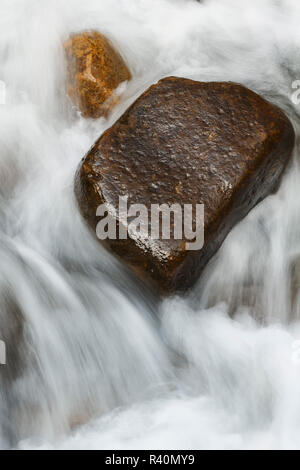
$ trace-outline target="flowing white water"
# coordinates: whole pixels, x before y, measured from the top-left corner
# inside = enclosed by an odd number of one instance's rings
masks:
[[[300,135],[300,107],[291,102],[292,82],[300,77],[300,3],[296,0],[208,0],[200,3],[190,0],[0,0],[0,78],[6,85],[6,101],[0,107],[0,336],[7,344],[8,364],[0,367],[0,447],[41,448],[300,448],[300,217],[298,147],[278,193],[268,198],[234,229],[190,296],[185,299],[170,299],[160,304],[132,280],[128,272],[94,240],[78,213],[73,192],[73,178],[77,165],[96,138],[118,118],[133,100],[151,84],[164,76],[175,75],[201,80],[228,80],[240,82],[283,107]],[[61,43],[72,32],[94,28],[107,34],[120,50],[132,69],[133,79],[126,87],[121,102],[107,120],[86,121],[71,109],[64,92],[65,66]]]

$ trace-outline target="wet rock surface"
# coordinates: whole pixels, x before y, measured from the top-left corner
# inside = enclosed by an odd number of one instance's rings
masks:
[[[82,214],[94,231],[99,220],[96,215],[97,207],[104,202],[113,207],[119,206],[119,196],[128,197],[128,204],[145,204],[150,209],[150,204],[204,204],[205,214],[205,242],[202,250],[186,251],[186,240],[155,240],[133,234],[126,240],[106,240],[106,246],[130,265],[139,276],[157,286],[161,293],[183,292],[193,285],[210,258],[214,255],[233,226],[239,221],[260,201],[277,187],[281,175],[289,160],[294,146],[294,131],[290,122],[281,110],[242,85],[231,83],[198,82],[181,78],[169,77],[150,87],[95,144],[81,164],[76,176],[75,190]]]
[[[73,34],[64,45],[68,67],[68,93],[76,106],[79,108],[84,117],[97,118],[107,113],[118,100],[115,91],[121,83],[130,79],[131,74],[126,64],[121,56],[107,38],[96,31]]]

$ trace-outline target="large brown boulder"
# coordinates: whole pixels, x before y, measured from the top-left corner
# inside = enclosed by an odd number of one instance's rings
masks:
[[[72,35],[64,45],[68,67],[68,92],[74,103],[81,111],[83,116],[93,118],[97,118],[107,113],[110,109],[118,100],[115,90],[121,83],[130,79],[131,75],[123,59],[106,37],[94,31]]]
[[[218,249],[232,227],[239,221],[260,201],[275,189],[294,147],[294,131],[290,122],[281,110],[242,85],[231,83],[204,83],[181,78],[169,77],[150,87],[96,143],[83,160],[76,177],[75,190],[82,214],[94,230],[100,219],[96,216],[97,206],[108,202],[112,215],[119,202],[119,196],[128,196],[128,204],[146,204],[150,212],[150,203],[167,204],[179,203],[204,204],[205,214],[205,242],[203,248],[195,251],[186,250],[186,240],[156,240],[133,233],[127,240],[106,240],[106,245],[115,253],[124,259],[141,276],[154,282],[162,292],[167,293],[186,290],[195,282],[205,265]]]

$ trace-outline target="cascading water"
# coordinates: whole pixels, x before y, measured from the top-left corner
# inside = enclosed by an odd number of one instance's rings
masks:
[[[95,241],[79,214],[73,193],[73,179],[77,165],[92,144],[148,86],[164,76],[173,75],[204,81],[234,81],[242,83],[280,106],[292,120],[296,133],[300,134],[300,107],[291,100],[293,82],[300,78],[300,3],[296,0],[207,0],[200,3],[188,0],[0,0],[0,79],[5,85],[5,98],[0,108],[0,337],[7,344],[7,366],[0,366],[0,448],[183,448],[300,448],[300,295],[300,205],[299,194],[300,175],[298,146],[278,192],[258,206],[233,230],[188,298],[172,298],[161,303],[132,279],[129,273]],[[127,84],[121,102],[107,119],[85,120],[73,111],[66,99],[64,85],[65,64],[61,43],[70,33],[85,29],[97,29],[111,38],[126,59],[133,73],[133,79]]]

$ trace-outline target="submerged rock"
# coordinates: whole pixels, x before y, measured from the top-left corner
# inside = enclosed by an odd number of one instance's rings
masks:
[[[68,66],[68,92],[74,103],[81,111],[83,116],[93,118],[97,118],[105,114],[118,100],[115,90],[121,83],[130,79],[131,75],[123,59],[106,37],[94,31],[95,32],[85,32],[73,35],[64,45]]]
[[[153,239],[145,233],[131,228],[128,239],[106,239],[106,246],[123,259],[143,278],[152,282],[164,293],[183,291],[192,286],[209,260],[214,255],[233,226],[239,221],[260,201],[275,189],[294,147],[294,131],[290,122],[281,110],[242,85],[231,83],[204,83],[181,78],[169,77],[150,87],[96,143],[83,160],[76,177],[75,190],[82,214],[95,231],[99,219],[96,215],[97,207],[103,203],[107,203],[112,217],[119,218],[115,211],[119,204],[119,196],[128,197],[128,204],[145,204],[150,214],[150,204],[204,204],[205,216],[205,241],[202,249],[187,250],[187,238],[176,240]],[[195,227],[195,212],[193,222]]]

